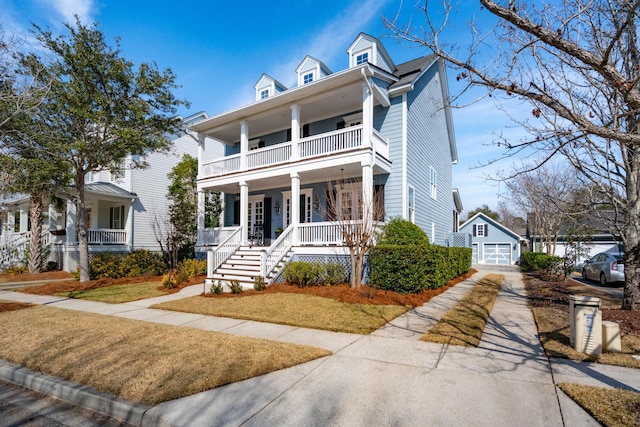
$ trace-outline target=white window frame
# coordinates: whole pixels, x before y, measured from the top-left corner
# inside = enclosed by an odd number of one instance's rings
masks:
[[[355,55],[357,56],[355,58],[356,62],[356,66],[359,65],[369,62],[369,51],[366,51]]]
[[[407,220],[415,224],[415,198],[416,200],[415,191],[415,187],[409,184],[407,188]]]
[[[435,200],[437,200],[437,172],[431,165],[430,168],[430,188],[431,198]]]
[[[487,227],[487,224],[484,223],[474,224],[475,228],[475,237],[487,237],[485,236],[489,233],[485,233],[485,227]]]
[[[311,83],[315,80],[315,73],[312,71],[302,75],[302,84],[305,85]]]
[[[124,229],[124,205],[120,205],[116,206],[110,206],[110,229],[119,230]],[[87,215],[90,217],[90,210]],[[89,218],[88,221],[89,223]]]
[[[282,191],[282,204],[283,208],[282,227],[283,229],[287,228],[291,223],[292,216],[291,215],[291,191]],[[309,223],[313,221],[313,188],[306,188],[304,189],[300,189],[300,196],[305,195],[305,205],[304,209],[305,215],[304,222]]]
[[[269,97],[270,96],[270,92],[269,88],[265,88],[267,89],[262,89],[260,92],[260,99],[265,99]]]

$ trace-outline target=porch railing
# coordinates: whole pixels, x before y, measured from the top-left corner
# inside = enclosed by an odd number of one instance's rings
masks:
[[[88,244],[127,244],[127,233],[125,230],[115,229],[88,229]]]
[[[290,250],[293,245],[293,239],[295,235],[294,227],[289,225],[269,248],[263,253],[261,261],[261,275],[266,279],[271,272],[273,272],[277,265]]]
[[[301,245],[323,245],[334,244],[339,245],[344,243],[343,231],[341,225],[335,222],[317,222],[315,223],[308,223],[300,224],[298,230],[298,240]]]
[[[298,154],[301,159],[332,154],[363,146],[362,135],[362,125],[360,125],[303,138],[298,143]],[[275,165],[292,161],[292,142],[287,142],[253,150],[247,153],[247,170]],[[242,170],[241,161],[241,154],[235,154],[203,164],[202,169],[203,177],[218,176]],[[375,143],[380,146],[381,154],[385,152],[384,147],[385,139],[374,131],[374,139],[379,141]],[[385,154],[388,156],[388,142]]]
[[[289,161],[291,157],[291,143],[285,143],[283,144],[279,144],[251,151],[247,155],[247,162],[248,168],[255,168],[282,163]]]
[[[301,158],[311,157],[328,154],[344,150],[360,147],[362,144],[362,126],[354,126],[349,128],[316,135],[302,139],[299,143],[299,154]]]
[[[233,232],[217,247],[213,250],[207,252],[207,277],[212,277],[215,270],[233,254],[241,245],[243,233],[242,232],[243,227],[237,227],[237,229]]]
[[[212,161],[203,165],[203,172],[204,176],[216,176],[223,175],[227,173],[234,172],[240,170],[241,158],[240,154],[237,154]]]
[[[215,246],[224,241],[232,234],[237,230],[237,225],[232,227],[222,227],[201,229],[199,232],[200,236],[198,243],[201,246]]]

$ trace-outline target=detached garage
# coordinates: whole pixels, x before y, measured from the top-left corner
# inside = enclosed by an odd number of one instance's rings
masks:
[[[516,233],[484,214],[480,212],[468,220],[460,226],[459,232],[471,234],[472,238],[472,264],[500,264],[507,265],[514,264],[520,259],[520,236]]]

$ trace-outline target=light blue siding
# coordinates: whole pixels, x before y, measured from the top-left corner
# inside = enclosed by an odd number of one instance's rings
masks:
[[[416,188],[416,206],[415,223],[425,230],[434,244],[444,245],[449,232],[453,230],[453,214],[454,207],[452,191],[452,160],[446,120],[443,105],[443,95],[435,63],[415,82],[414,90],[407,94],[407,116],[408,121],[407,132],[407,182]],[[437,194],[435,199],[431,197],[430,179],[429,172],[432,166],[437,172]]]
[[[379,106],[374,107],[373,127],[389,140],[390,157],[391,165],[391,174],[386,178],[385,189],[385,219],[403,215],[402,182],[402,112],[402,96],[392,98],[390,107],[386,108]]]
[[[474,246],[474,251],[477,246],[477,263],[491,263],[500,264],[505,258],[501,256],[497,257],[493,256],[497,251],[508,251],[509,262],[513,264],[518,261],[520,253],[519,250],[519,237],[515,233],[498,223],[483,215],[479,215],[464,223],[460,228],[460,233],[467,233],[471,235]],[[474,227],[487,224],[487,232],[485,236],[473,236]]]

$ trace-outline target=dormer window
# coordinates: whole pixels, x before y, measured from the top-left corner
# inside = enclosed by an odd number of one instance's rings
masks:
[[[369,60],[369,53],[367,52],[364,53],[356,56],[356,65],[360,65],[368,62]]]
[[[269,89],[265,89],[260,92],[260,99],[264,99],[269,97]]]
[[[268,98],[286,90],[284,86],[276,80],[266,74],[263,74],[258,81],[254,87],[256,91],[256,101],[259,101]]]
[[[307,84],[312,82],[313,80],[313,73],[308,73],[303,76],[303,84]]]

